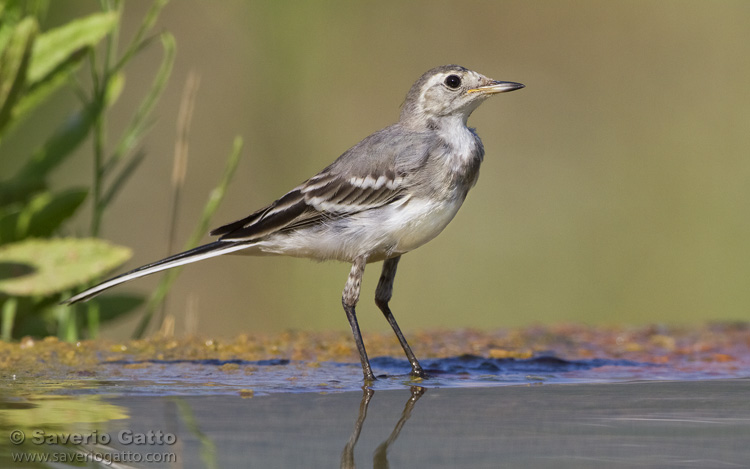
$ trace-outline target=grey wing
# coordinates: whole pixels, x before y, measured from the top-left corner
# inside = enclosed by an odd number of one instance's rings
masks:
[[[225,225],[211,232],[211,235],[220,235],[222,240],[256,240],[278,231],[290,230],[382,206],[403,196],[403,178],[390,169],[383,172],[373,172],[364,176],[348,176],[334,173],[327,169],[286,194],[267,207],[256,212],[244,219]]]
[[[241,220],[223,226],[211,232],[212,235],[219,235],[221,240],[256,240],[278,231],[294,230],[306,225],[314,224],[380,207],[406,196],[409,186],[415,182],[406,175],[414,173],[414,168],[424,164],[424,160],[431,152],[430,145],[416,135],[402,132],[398,125],[394,125],[371,135],[340,156],[336,161],[322,171],[266,207]]]

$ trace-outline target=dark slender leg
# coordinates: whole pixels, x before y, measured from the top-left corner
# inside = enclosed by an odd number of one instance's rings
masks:
[[[355,342],[359,352],[365,381],[374,381],[375,378],[370,365],[356,317],[355,307],[359,299],[361,283],[366,263],[366,257],[356,258],[353,264],[347,281],[345,285],[342,297],[342,303],[351,327]]]
[[[382,273],[377,287],[375,301],[378,306],[393,329],[412,367],[411,376],[424,378],[425,374],[417,359],[413,353],[401,331],[388,305],[392,296],[393,286],[396,271],[400,256],[384,260]]]

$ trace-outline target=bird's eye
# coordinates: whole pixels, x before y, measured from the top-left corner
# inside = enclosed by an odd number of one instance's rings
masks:
[[[449,75],[445,80],[445,84],[450,88],[454,89],[458,88],[461,84],[461,79],[459,76],[455,75]]]

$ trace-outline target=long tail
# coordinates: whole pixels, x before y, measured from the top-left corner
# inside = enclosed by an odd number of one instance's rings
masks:
[[[161,271],[240,250],[250,247],[252,245],[244,241],[233,242],[221,241],[216,241],[166,258],[140,267],[103,282],[76,295],[62,302],[64,304],[73,304],[82,301],[86,301],[106,290],[123,283]]]

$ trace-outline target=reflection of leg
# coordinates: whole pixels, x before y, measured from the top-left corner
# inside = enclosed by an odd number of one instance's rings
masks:
[[[375,391],[366,387],[363,387],[363,396],[360,404],[359,413],[354,429],[342,453],[340,467],[343,469],[352,469],[356,468],[354,457],[354,448],[359,438],[366,416],[369,403]]]
[[[417,386],[411,386],[411,396],[407,402],[400,418],[389,437],[382,443],[376,449],[373,456],[373,467],[378,469],[383,468],[388,468],[389,464],[387,458],[387,452],[388,448],[398,437],[404,425],[411,415],[413,409],[417,401],[425,392],[425,388]]]
[[[423,370],[408,344],[399,327],[388,305],[392,295],[396,269],[401,256],[384,260],[382,272],[376,291],[376,296],[375,300],[377,305],[381,310],[395,333],[412,367],[411,375],[415,377],[425,378],[425,374]]]

